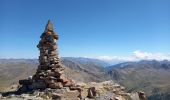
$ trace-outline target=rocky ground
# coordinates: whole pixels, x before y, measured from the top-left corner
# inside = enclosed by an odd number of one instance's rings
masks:
[[[11,90],[14,92],[9,92],[5,94],[6,93],[1,94],[1,100],[146,100],[143,92],[130,93],[124,92],[125,88],[116,83],[112,81],[106,81],[104,82],[97,83],[95,82],[86,83],[80,82],[78,84],[77,82],[75,87],[80,89],[80,91],[77,89],[70,91],[70,88],[64,87],[66,88],[58,89],[52,89],[48,88],[44,90],[40,91],[34,91],[26,93],[18,94],[13,90],[17,88],[16,86]]]

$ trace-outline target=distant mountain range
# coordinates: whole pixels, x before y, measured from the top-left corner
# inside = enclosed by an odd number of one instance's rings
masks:
[[[166,60],[162,61],[150,60],[151,61],[145,60],[144,60],[137,62],[126,62],[114,65],[110,65],[110,64],[104,61],[96,59],[84,58],[68,57],[64,57],[60,59],[62,63],[65,67],[65,73],[67,77],[70,77],[78,81],[88,82],[93,81],[98,81],[113,80],[121,84],[127,88],[127,91],[137,91],[141,90],[146,92],[149,100],[170,100],[170,61],[166,61]],[[38,64],[38,60],[34,59],[0,59],[0,87],[1,91],[5,89],[11,85],[17,83],[19,79],[22,79],[34,74],[37,68]]]
[[[150,61],[142,60],[144,61],[134,62],[128,62],[115,65],[107,67],[107,71],[112,80],[115,80],[124,86],[128,88],[126,89],[129,91],[143,90],[148,94],[149,98],[149,100],[170,100],[170,62],[165,60],[166,61],[158,61],[154,60]]]
[[[75,57],[62,57],[61,60],[63,59],[67,59],[71,61],[72,61],[83,64],[92,63],[93,63],[99,66],[104,67],[110,66],[111,64],[105,61],[97,59],[91,58]]]

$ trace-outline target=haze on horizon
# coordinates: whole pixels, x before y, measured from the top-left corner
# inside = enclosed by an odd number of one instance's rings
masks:
[[[158,60],[165,59],[170,59],[170,28],[170,1],[168,0],[111,0],[69,0],[71,1],[63,0],[46,0],[42,1],[38,0],[29,0],[25,1],[21,0],[1,0],[0,3],[0,33],[1,37],[0,42],[0,58],[38,58],[39,52],[36,46],[40,40],[40,36],[43,32],[48,19],[49,19],[53,22],[54,30],[58,33],[59,37],[59,52],[60,56],[69,57],[86,57],[104,59],[108,60],[119,59],[133,60],[136,59],[148,59],[157,58]]]

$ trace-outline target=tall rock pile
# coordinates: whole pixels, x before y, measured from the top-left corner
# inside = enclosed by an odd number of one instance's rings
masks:
[[[69,87],[74,85],[74,84],[73,80],[65,78],[64,73],[64,69],[62,65],[60,64],[60,60],[58,56],[57,49],[56,39],[57,40],[58,40],[58,36],[53,30],[53,26],[51,22],[49,20],[45,28],[45,30],[42,34],[40,38],[41,38],[38,45],[36,46],[39,48],[40,52],[39,61],[39,65],[37,71],[33,77],[31,77],[27,80],[20,80],[19,83],[24,86],[28,89],[34,89],[32,90],[39,89],[44,89],[48,88],[55,89],[60,89],[64,87]]]
[[[73,83],[72,81],[65,78],[64,75],[64,69],[60,63],[60,59],[59,59],[57,51],[56,52],[57,48],[56,40],[58,40],[58,35],[53,31],[53,27],[51,21],[50,23],[50,19],[47,24],[44,32],[41,36],[41,40],[40,40],[38,45],[36,46],[39,48],[40,52],[39,61],[40,65],[39,65],[36,73],[33,77],[33,80],[37,82],[41,82],[45,83],[45,87],[47,88],[51,88],[56,89],[61,88],[65,86],[69,86],[73,85]]]

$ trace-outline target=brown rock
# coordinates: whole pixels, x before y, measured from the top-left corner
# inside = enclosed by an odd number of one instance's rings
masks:
[[[145,93],[140,91],[139,93],[138,91],[138,93],[140,100],[146,100],[146,96]]]
[[[89,98],[93,98],[96,97],[96,91],[95,87],[90,87],[88,90],[88,96]]]

